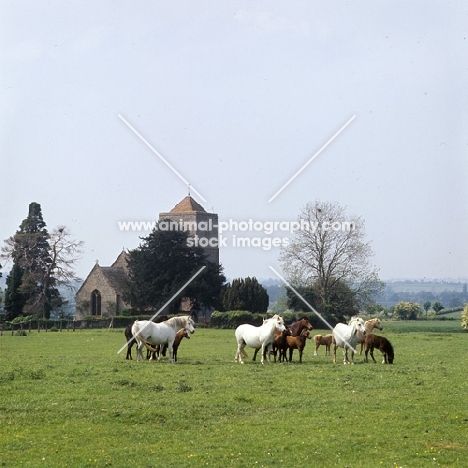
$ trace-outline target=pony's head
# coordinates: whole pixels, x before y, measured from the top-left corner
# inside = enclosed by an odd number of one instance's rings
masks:
[[[277,314],[275,314],[271,319],[275,324],[276,329],[282,332],[283,332],[286,330],[286,326],[284,325],[284,321],[282,317]]]
[[[381,324],[380,319],[376,318],[374,318],[364,323],[369,324],[374,328],[376,328],[380,330],[383,330],[383,328]]]
[[[191,317],[187,317],[186,324],[184,328],[189,334],[193,334],[195,331],[195,326],[194,328],[195,323],[193,319]]]
[[[349,323],[349,326],[352,326],[355,331],[359,331],[364,335],[366,335],[365,323],[363,319],[357,316],[353,316],[355,317],[352,317]]]
[[[303,317],[299,319],[299,322],[308,330],[312,330],[313,328],[312,324],[310,322],[306,317]]]

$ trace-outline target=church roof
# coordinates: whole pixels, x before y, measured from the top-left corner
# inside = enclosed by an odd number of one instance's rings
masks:
[[[104,275],[110,284],[116,292],[120,292],[126,290],[128,287],[128,277],[126,273],[122,268],[118,267],[100,267],[101,271]]]
[[[93,268],[76,293],[78,295],[91,277],[95,277],[101,272],[113,289],[118,293],[128,289],[128,268],[127,264],[128,252],[122,251],[119,255],[114,263],[109,267],[101,267],[97,260]]]
[[[170,213],[189,212],[206,212],[205,209],[190,196],[187,196],[171,210]]]
[[[122,250],[122,251],[119,255],[116,260],[111,266],[112,267],[118,267],[123,269],[128,272],[128,265],[127,261],[129,258],[129,254],[124,250]]]

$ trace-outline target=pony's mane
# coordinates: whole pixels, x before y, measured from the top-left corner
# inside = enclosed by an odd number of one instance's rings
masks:
[[[368,320],[367,319],[366,323],[375,323],[380,321],[380,319],[378,318],[373,318]]]
[[[170,326],[180,326],[182,323],[184,327],[185,326],[190,318],[189,316],[176,316],[167,320],[166,323],[167,324]],[[182,325],[181,328],[183,328]]]

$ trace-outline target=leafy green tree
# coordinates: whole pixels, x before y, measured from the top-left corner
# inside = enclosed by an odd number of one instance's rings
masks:
[[[193,308],[198,308],[202,306],[214,307],[218,306],[220,291],[225,280],[221,266],[208,262],[203,247],[187,246],[188,233],[182,231],[170,230],[158,230],[159,223],[148,236],[142,239],[140,246],[129,253],[129,291],[125,295],[125,300],[129,302],[134,309],[145,310],[155,310],[161,307],[203,266],[207,266],[203,272],[193,280],[171,305],[171,311],[177,311],[183,298],[190,298]]]
[[[371,305],[366,308],[366,313],[370,316],[374,316],[376,317],[381,316],[385,316],[386,312],[385,307],[378,303],[376,303]]]
[[[328,321],[336,323],[341,321],[345,321],[354,315],[357,315],[359,311],[358,303],[355,295],[351,289],[343,282],[336,282],[335,286],[328,296],[325,302],[320,286],[316,283],[311,286],[299,286],[295,287],[297,292]],[[296,311],[310,311],[307,306],[293,291],[288,288],[287,294],[288,298],[288,307]]]
[[[465,329],[468,330],[468,304],[466,304],[462,312],[461,322],[461,326]]]
[[[404,302],[402,301],[395,305],[394,312],[394,317],[401,320],[417,320],[421,314],[421,309],[419,303],[409,302]]]
[[[431,302],[429,301],[425,301],[423,305],[424,310],[426,315],[426,319],[427,321],[428,312],[431,307]]]
[[[255,277],[251,277],[234,279],[224,290],[222,296],[222,305],[224,310],[243,310],[258,313],[263,313],[267,312],[269,303],[269,297],[265,288],[259,283]]]
[[[436,313],[436,314],[441,311],[445,307],[438,301],[437,301],[432,304],[432,308]]]

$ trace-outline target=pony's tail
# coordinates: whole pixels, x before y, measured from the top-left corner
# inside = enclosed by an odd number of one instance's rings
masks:
[[[244,349],[242,349],[241,352],[244,357],[248,357],[248,355]]]

